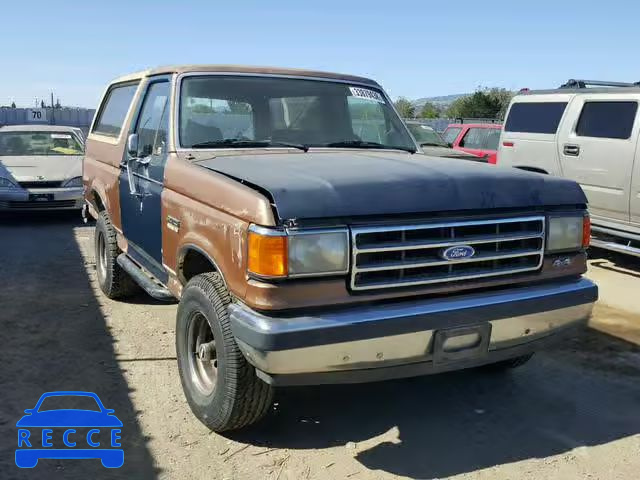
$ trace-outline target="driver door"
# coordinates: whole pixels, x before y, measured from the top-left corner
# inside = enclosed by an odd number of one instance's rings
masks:
[[[135,146],[135,152],[125,152],[120,178],[120,199],[122,228],[129,245],[128,255],[162,281],[166,281],[166,273],[162,266],[161,196],[163,188],[164,170],[167,158],[169,118],[170,77],[165,77],[154,78],[148,85],[131,132],[134,136],[131,143]]]

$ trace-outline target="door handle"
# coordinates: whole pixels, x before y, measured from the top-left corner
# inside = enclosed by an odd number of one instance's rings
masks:
[[[577,145],[569,144],[565,144],[563,147],[563,153],[568,156],[579,156],[580,152],[580,147]]]

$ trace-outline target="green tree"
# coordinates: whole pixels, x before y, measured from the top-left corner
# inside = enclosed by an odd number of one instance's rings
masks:
[[[497,118],[504,119],[507,109],[514,95],[514,92],[507,90],[503,88],[490,88],[486,93],[491,99],[492,97],[494,103],[500,106]]]
[[[394,104],[397,111],[402,118],[415,118],[415,106],[407,99],[403,97],[399,97]]]
[[[473,94],[459,98],[452,103],[447,112],[447,116],[451,118],[502,118],[513,95],[513,93],[504,89],[498,88],[486,89],[488,88],[479,88]]]
[[[13,101],[12,100],[11,107],[13,109],[17,108],[16,105],[17,104]]]
[[[420,115],[421,118],[438,118],[440,115],[440,110],[433,104],[429,102],[425,103],[421,110]]]
[[[207,114],[214,113],[214,109],[210,107],[211,106],[204,104],[201,103],[194,105],[190,108],[192,113]]]

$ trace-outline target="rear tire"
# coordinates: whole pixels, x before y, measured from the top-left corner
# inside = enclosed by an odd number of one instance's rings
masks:
[[[117,258],[122,252],[117,245],[116,236],[116,232],[112,224],[106,211],[101,211],[97,220],[94,234],[95,250],[95,260],[98,283],[103,293],[110,299],[116,299],[131,295],[139,291],[139,288],[132,278],[123,270],[117,262]]]
[[[501,372],[508,371],[512,369],[517,368],[525,364],[533,357],[534,353],[529,353],[529,354],[486,365],[480,367],[488,371]]]
[[[179,373],[185,396],[194,415],[211,430],[218,432],[240,429],[258,421],[267,413],[273,399],[273,388],[258,378],[254,367],[246,361],[235,340],[231,328],[228,311],[231,298],[219,274],[215,273],[205,273],[193,277],[185,287],[178,308],[176,323],[176,348]]]

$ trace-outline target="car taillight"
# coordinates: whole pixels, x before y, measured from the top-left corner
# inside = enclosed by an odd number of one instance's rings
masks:
[[[513,147],[514,145],[514,143],[510,141],[504,141],[503,144],[504,147]]]
[[[589,247],[590,243],[591,231],[591,224],[589,215],[585,215],[583,219],[582,247],[583,246],[585,248]]]

